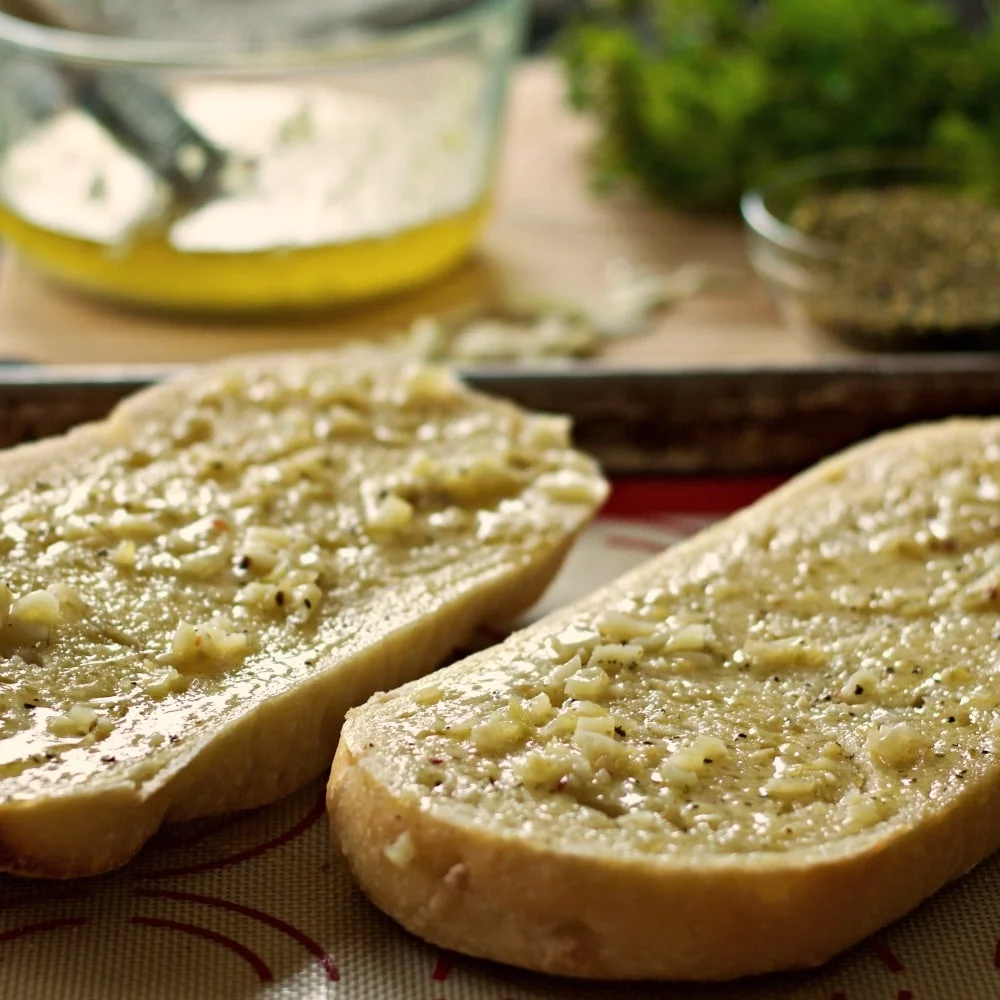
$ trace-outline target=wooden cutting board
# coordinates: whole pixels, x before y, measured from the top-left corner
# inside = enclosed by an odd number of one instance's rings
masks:
[[[747,265],[740,222],[688,219],[625,194],[599,199],[588,188],[584,159],[589,137],[589,124],[565,109],[559,68],[544,60],[524,63],[515,78],[494,220],[474,261],[421,293],[373,307],[321,318],[266,324],[195,324],[108,307],[67,293],[44,282],[11,259],[0,274],[0,356],[56,363],[166,362],[200,360],[238,351],[325,346],[361,332],[372,335],[398,328],[416,315],[480,302],[508,282],[521,289],[588,300],[602,287],[607,267],[618,258],[652,269],[669,269],[694,260],[732,269],[725,291],[690,299],[659,319],[648,336],[614,343],[596,363],[600,366],[681,370],[696,368],[782,367],[818,364],[845,350],[818,342],[785,326]]]

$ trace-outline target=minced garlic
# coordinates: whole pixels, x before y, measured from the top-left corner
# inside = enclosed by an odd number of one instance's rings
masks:
[[[50,627],[59,625],[62,619],[60,603],[57,597],[48,590],[35,590],[14,601],[9,611],[9,620],[17,623]]]
[[[409,866],[417,855],[412,837],[409,832],[404,831],[390,844],[384,848],[384,853],[387,859],[398,868],[405,868]]]

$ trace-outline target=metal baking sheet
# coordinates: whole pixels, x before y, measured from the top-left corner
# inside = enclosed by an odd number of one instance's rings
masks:
[[[996,356],[948,354],[878,358],[799,368],[712,369],[677,372],[599,369],[582,365],[564,370],[470,369],[462,373],[472,385],[536,409],[567,413],[574,419],[578,444],[596,456],[611,475],[773,474],[794,471],[871,434],[917,421],[1000,414],[1000,362]],[[11,365],[0,369],[0,447],[59,433],[74,425],[102,417],[123,397],[177,370],[170,366],[60,367]]]

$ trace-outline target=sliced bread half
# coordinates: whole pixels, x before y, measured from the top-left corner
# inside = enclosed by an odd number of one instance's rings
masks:
[[[597,978],[721,979],[819,964],[901,915],[1000,845],[1000,420],[916,427],[866,443],[809,471],[754,506],[664,554],[617,582],[482,653],[393,692],[349,713],[328,786],[332,829],[361,886],[376,904],[413,932],[440,946],[550,973]]]

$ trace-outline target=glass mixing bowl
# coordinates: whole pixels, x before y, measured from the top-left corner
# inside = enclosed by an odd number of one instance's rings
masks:
[[[31,0],[35,17],[42,1],[48,25],[13,16],[23,0],[0,2],[0,78],[0,234],[33,268],[68,285],[123,302],[196,313],[276,312],[351,303],[417,286],[448,270],[467,256],[488,214],[509,73],[520,44],[525,0],[359,4],[354,11],[319,0],[210,0],[151,3],[140,0]],[[179,190],[155,161],[165,148],[194,171],[204,166],[205,148],[217,153],[224,167],[197,197]],[[192,127],[206,148],[177,139],[177,123]],[[177,118],[159,115],[163,103]]]

